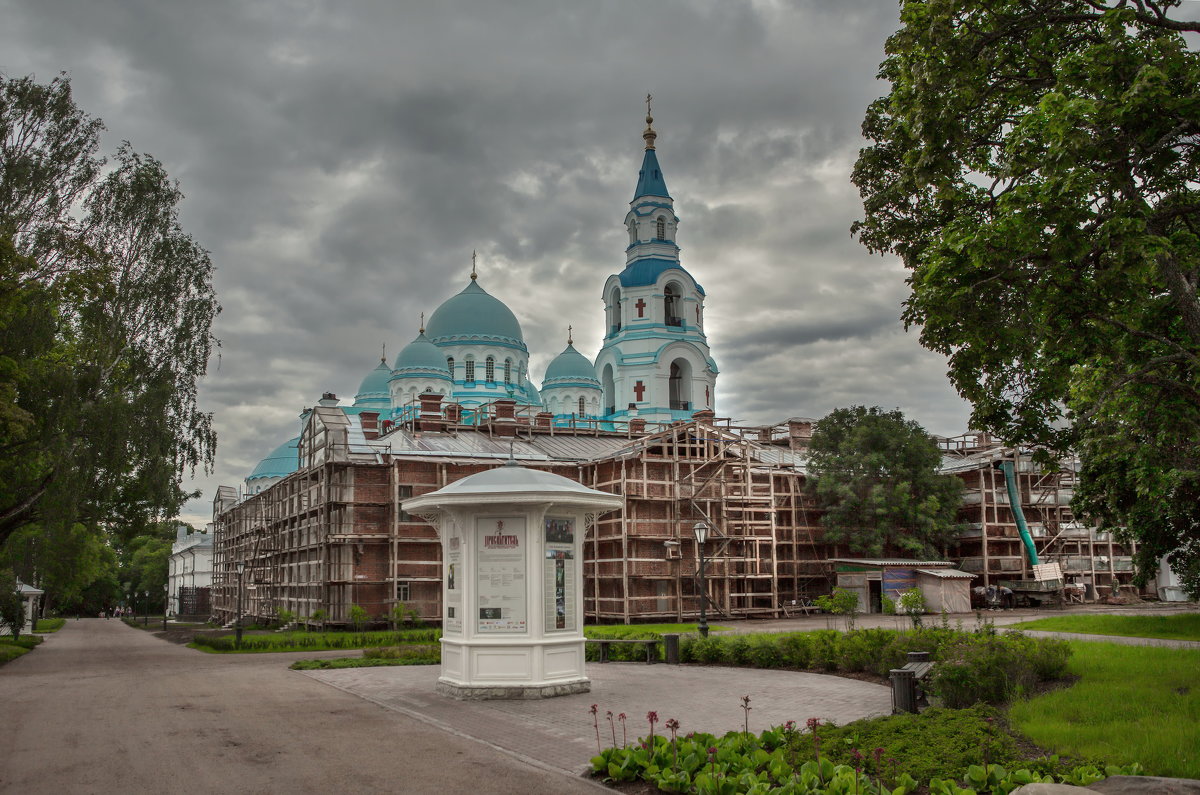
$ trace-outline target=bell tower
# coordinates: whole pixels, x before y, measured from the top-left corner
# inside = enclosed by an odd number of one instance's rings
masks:
[[[603,388],[603,415],[617,419],[635,415],[651,421],[669,421],[690,418],[695,411],[715,408],[715,382],[718,371],[710,353],[704,329],[704,289],[681,265],[676,236],[679,224],[657,156],[650,98],[648,94],[643,162],[625,223],[629,236],[624,270],[608,278],[603,294],[606,316],[606,334],[595,364]]]

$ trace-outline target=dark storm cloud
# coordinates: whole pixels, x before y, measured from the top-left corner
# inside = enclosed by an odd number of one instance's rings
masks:
[[[944,361],[922,350],[897,319],[907,289],[896,261],[868,255],[847,232],[862,208],[847,177],[861,143],[859,128],[865,105],[886,90],[874,79],[885,39],[896,26],[894,4],[867,0],[562,3],[558,0],[447,3],[131,0],[0,0],[0,70],[9,75],[71,73],[78,103],[108,123],[107,149],[124,139],[162,159],[185,193],[183,224],[212,253],[223,311],[215,330],[224,344],[201,393],[221,435],[216,474],[196,481],[205,497],[189,506],[196,518],[204,514],[216,483],[235,484],[271,449],[297,432],[296,414],[328,390],[350,399],[386,344],[389,361],[416,333],[419,318],[466,285],[472,250],[478,250],[481,285],[512,307],[525,329],[535,379],[564,345],[570,323],[579,349],[594,356],[601,339],[603,280],[624,266],[624,218],[641,161],[642,96],[653,91],[659,154],[680,217],[683,263],[707,289],[707,331],[722,372],[717,391],[719,413],[760,424],[858,402],[899,407],[937,432],[960,431],[967,415],[944,379]]]

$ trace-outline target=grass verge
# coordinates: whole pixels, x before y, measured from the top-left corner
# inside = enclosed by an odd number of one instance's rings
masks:
[[[1050,617],[1033,620],[1014,625],[1020,629],[1162,639],[1200,641],[1200,612],[1159,616],[1135,615],[1081,615]]]
[[[10,637],[0,638],[0,666],[25,654],[42,642],[42,638],[33,635],[25,634],[14,640]]]
[[[244,634],[240,651],[236,646],[236,635],[211,636],[199,635],[187,646],[211,653],[262,653],[362,649],[418,642],[428,643],[437,641],[441,631],[436,629],[414,629],[410,630],[365,632],[286,632],[263,634]]]
[[[662,624],[606,625],[589,625],[584,627],[584,635],[589,638],[604,638],[647,637],[669,633],[687,634],[697,632],[697,625],[693,623],[671,624]],[[710,625],[710,631],[716,632],[729,630],[727,626]]]
[[[1200,779],[1200,686],[1195,675],[1200,669],[1200,651],[1194,650],[1087,642],[1072,642],[1073,652],[1067,669],[1081,678],[1075,686],[1014,704],[1009,712],[1013,727],[1040,745],[1058,752],[1115,763],[1140,762],[1147,774]]]
[[[52,618],[48,619],[39,619],[36,623],[34,631],[38,633],[52,633],[57,631],[63,627],[66,622],[66,618]]]

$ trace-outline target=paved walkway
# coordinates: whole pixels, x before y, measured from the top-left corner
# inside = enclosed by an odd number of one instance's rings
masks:
[[[286,667],[293,659],[345,655],[341,652],[290,654],[212,655],[174,645],[115,620],[88,619],[69,622],[34,651],[0,668],[0,794],[73,793],[350,793],[391,792],[477,795],[485,793],[597,793],[598,784],[522,761],[394,710],[382,710],[364,700],[327,687]]]
[[[464,737],[468,737],[536,765],[577,775],[589,768],[588,760],[598,752],[590,705],[599,705],[602,746],[613,745],[613,732],[604,715],[625,713],[629,740],[648,734],[647,711],[656,711],[661,722],[655,730],[663,733],[662,722],[673,717],[681,723],[681,732],[704,731],[719,734],[745,726],[740,697],[751,696],[750,729],[757,732],[793,719],[802,725],[810,716],[842,723],[869,716],[891,714],[891,692],[886,686],[840,677],[782,671],[635,663],[590,664],[586,669],[593,686],[590,693],[541,700],[519,701],[460,702],[439,696],[433,691],[440,670],[436,665],[307,671],[309,676],[380,705]],[[618,744],[622,739],[622,727],[614,724]]]

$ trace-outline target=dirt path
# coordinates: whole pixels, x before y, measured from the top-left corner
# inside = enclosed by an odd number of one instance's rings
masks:
[[[31,653],[0,668],[0,793],[274,793],[278,792],[531,793],[598,792],[595,784],[532,767],[490,748],[394,713],[285,668],[290,661],[315,654],[208,655],[165,642],[114,620],[88,619],[70,622]]]

